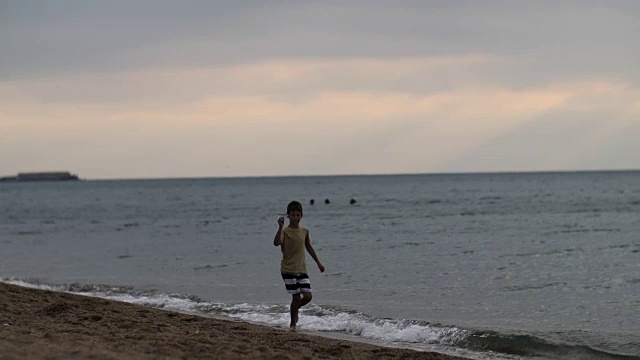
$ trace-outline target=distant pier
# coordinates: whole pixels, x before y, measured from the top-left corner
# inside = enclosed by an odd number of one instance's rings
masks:
[[[4,177],[0,177],[0,182],[22,182],[45,181],[75,181],[80,180],[78,176],[69,172],[31,172],[27,173],[19,173],[15,176]]]

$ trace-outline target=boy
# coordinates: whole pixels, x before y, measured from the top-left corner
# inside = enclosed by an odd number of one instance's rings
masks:
[[[290,307],[290,330],[295,331],[298,320],[298,309],[309,303],[312,298],[310,283],[306,268],[305,248],[317,264],[320,272],[324,272],[325,268],[319,260],[311,243],[308,229],[299,225],[303,212],[301,203],[297,201],[291,201],[287,207],[287,216],[289,219],[289,225],[284,229],[284,216],[278,219],[278,229],[273,242],[274,246],[281,246],[282,255],[281,266],[281,274],[285,284],[288,293],[292,295],[292,301]]]

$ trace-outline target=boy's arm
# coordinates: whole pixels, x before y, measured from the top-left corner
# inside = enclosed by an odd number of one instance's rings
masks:
[[[325,271],[325,269],[324,265],[320,262],[314,249],[311,244],[310,238],[308,232],[305,239],[305,247],[308,252],[316,263],[321,273]]]
[[[284,223],[284,217],[282,217],[278,219],[278,228],[277,232],[274,237],[273,244],[275,246],[280,246],[282,243],[281,239],[281,235]]]

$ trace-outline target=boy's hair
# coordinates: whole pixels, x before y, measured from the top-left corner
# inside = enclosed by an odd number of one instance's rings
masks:
[[[288,204],[287,209],[287,214],[289,214],[294,211],[299,211],[302,215],[303,211],[302,206],[300,202],[296,201],[292,201]]]

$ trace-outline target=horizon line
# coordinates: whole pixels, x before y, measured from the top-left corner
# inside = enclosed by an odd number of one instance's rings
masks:
[[[257,175],[225,176],[184,176],[168,177],[143,177],[101,178],[86,178],[80,177],[80,181],[131,181],[154,180],[187,180],[210,179],[249,179],[272,178],[291,178],[314,177],[348,177],[381,176],[436,176],[459,175],[507,175],[511,174],[515,175],[538,174],[564,174],[587,173],[607,173],[640,172],[640,168],[633,169],[629,168],[626,169],[587,169],[565,170],[523,170],[501,171],[473,171],[469,172],[459,171],[412,173],[372,173],[350,174],[319,174],[303,175],[297,174],[275,175]]]

